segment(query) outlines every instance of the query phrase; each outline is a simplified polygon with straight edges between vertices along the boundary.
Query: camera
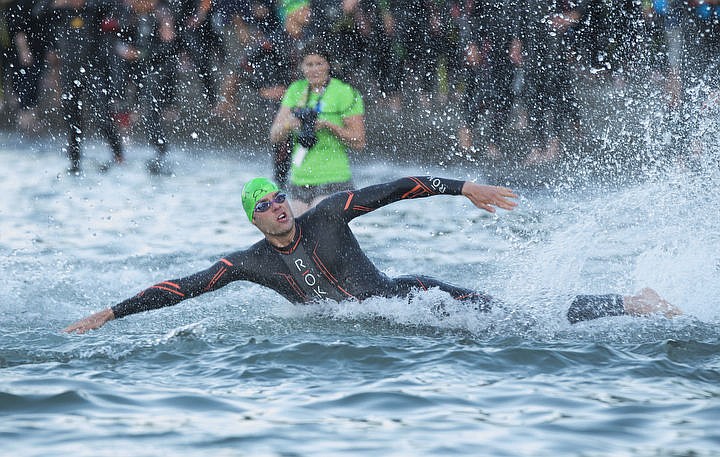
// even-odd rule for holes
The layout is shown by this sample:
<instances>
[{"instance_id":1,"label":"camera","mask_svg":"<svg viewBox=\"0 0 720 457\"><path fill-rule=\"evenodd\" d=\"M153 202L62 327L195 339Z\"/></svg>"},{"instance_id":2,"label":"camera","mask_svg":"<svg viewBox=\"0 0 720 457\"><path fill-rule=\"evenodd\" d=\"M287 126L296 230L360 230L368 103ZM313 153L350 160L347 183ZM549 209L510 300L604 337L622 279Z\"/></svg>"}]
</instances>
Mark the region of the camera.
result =
<instances>
[{"instance_id":1,"label":"camera","mask_svg":"<svg viewBox=\"0 0 720 457\"><path fill-rule=\"evenodd\" d=\"M292 110L293 115L301 121L301 128L297 135L297 140L300 145L308 149L312 148L316 144L317 140L315 132L315 126L318 112L311 108L296 108Z\"/></svg>"}]
</instances>

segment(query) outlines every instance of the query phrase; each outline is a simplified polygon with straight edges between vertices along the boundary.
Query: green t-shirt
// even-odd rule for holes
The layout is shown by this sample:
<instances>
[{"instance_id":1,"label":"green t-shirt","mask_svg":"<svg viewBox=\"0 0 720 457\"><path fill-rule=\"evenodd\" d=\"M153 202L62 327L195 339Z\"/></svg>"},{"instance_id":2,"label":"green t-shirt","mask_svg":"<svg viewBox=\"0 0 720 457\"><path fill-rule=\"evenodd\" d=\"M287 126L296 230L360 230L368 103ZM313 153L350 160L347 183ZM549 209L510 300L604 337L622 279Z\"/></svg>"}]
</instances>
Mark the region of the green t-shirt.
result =
<instances>
[{"instance_id":1,"label":"green t-shirt","mask_svg":"<svg viewBox=\"0 0 720 457\"><path fill-rule=\"evenodd\" d=\"M309 0L283 0L279 2L277 9L282 22L284 24L288 16L295 11L304 6L308 6L310 2Z\"/></svg>"},{"instance_id":2,"label":"green t-shirt","mask_svg":"<svg viewBox=\"0 0 720 457\"><path fill-rule=\"evenodd\" d=\"M317 107L318 112L318 118L340 126L343 125L343 118L358 115L364 115L364 105L361 95L352 86L332 77L323 93L315 93L308 90L308 81L305 79L294 82L288 88L282 100L282 105L291 108ZM321 129L316 132L317 142L307 153L300 166L293 163L290 178L291 183L299 186L324 184L349 181L351 177L350 165L346 145L327 129ZM295 142L293 149L293 159L298 153L299 143Z\"/></svg>"}]
</instances>

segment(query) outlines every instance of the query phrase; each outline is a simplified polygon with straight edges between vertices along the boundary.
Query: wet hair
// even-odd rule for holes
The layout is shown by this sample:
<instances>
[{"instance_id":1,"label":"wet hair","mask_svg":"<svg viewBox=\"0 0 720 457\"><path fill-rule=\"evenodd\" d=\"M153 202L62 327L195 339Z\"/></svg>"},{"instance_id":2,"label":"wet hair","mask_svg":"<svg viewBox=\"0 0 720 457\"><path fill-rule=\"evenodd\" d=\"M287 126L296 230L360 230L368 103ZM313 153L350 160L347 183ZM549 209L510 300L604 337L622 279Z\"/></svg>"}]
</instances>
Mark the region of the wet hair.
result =
<instances>
[{"instance_id":1,"label":"wet hair","mask_svg":"<svg viewBox=\"0 0 720 457\"><path fill-rule=\"evenodd\" d=\"M332 64L332 53L329 48L326 44L325 41L318 38L316 38L306 43L303 47L300 53L300 58L302 62L306 57L310 55L318 55L323 57L330 64Z\"/></svg>"}]
</instances>

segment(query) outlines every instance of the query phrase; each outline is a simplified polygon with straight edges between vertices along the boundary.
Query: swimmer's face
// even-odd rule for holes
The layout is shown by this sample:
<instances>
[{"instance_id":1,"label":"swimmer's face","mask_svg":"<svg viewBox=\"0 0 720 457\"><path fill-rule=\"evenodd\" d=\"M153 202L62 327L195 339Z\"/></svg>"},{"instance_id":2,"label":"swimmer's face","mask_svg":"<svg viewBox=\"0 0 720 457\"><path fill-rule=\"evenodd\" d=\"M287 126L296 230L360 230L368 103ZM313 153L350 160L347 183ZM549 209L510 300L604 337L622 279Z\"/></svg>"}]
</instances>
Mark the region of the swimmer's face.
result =
<instances>
[{"instance_id":1,"label":"swimmer's face","mask_svg":"<svg viewBox=\"0 0 720 457\"><path fill-rule=\"evenodd\" d=\"M281 192L271 192L257 202L253 214L252 223L266 235L273 236L282 236L292 231L294 227L294 216L290 207L289 200L285 194Z\"/></svg>"},{"instance_id":2,"label":"swimmer's face","mask_svg":"<svg viewBox=\"0 0 720 457\"><path fill-rule=\"evenodd\" d=\"M302 63L301 68L304 76L309 82L312 87L319 87L325 84L329 78L330 66L327 60L322 56L315 54L311 54L304 57Z\"/></svg>"}]
</instances>

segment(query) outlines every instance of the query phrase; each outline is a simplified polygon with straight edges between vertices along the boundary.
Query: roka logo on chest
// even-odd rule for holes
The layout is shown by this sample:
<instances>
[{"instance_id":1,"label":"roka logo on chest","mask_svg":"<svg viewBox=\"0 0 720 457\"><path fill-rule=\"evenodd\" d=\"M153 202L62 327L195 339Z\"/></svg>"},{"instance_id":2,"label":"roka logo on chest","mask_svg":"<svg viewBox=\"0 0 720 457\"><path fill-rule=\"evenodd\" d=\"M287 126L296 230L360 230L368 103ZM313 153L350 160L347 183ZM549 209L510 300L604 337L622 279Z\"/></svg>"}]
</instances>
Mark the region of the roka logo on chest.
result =
<instances>
[{"instance_id":1,"label":"roka logo on chest","mask_svg":"<svg viewBox=\"0 0 720 457\"><path fill-rule=\"evenodd\" d=\"M311 288L314 294L319 298L327 298L327 292L320 287L318 278L315 273L313 273L309 267L305 265L303 259L295 259L294 264L298 271L301 275L306 285Z\"/></svg>"}]
</instances>

